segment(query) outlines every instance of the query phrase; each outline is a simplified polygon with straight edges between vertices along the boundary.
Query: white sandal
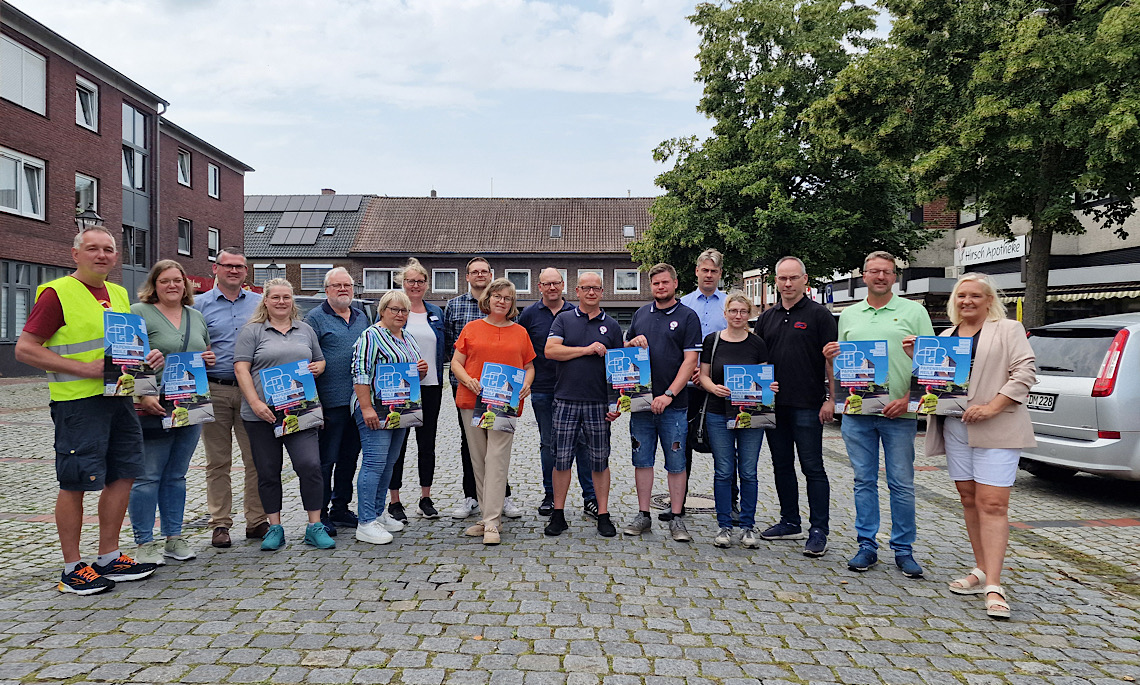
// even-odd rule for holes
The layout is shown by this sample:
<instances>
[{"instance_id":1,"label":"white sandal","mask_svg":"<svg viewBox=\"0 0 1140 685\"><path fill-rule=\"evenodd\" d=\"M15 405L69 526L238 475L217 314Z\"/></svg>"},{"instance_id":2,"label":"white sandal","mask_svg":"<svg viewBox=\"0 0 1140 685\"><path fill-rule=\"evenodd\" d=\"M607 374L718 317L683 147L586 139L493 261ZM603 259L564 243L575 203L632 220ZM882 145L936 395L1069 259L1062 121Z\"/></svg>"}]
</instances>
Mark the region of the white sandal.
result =
<instances>
[{"instance_id":1,"label":"white sandal","mask_svg":"<svg viewBox=\"0 0 1140 685\"><path fill-rule=\"evenodd\" d=\"M986 583L986 577L984 572L979 568L975 568L964 577L951 581L948 585L948 589L953 593L963 595L971 595L982 594ZM969 578L971 575L977 578L977 582L970 583Z\"/></svg>"},{"instance_id":2,"label":"white sandal","mask_svg":"<svg viewBox=\"0 0 1140 685\"><path fill-rule=\"evenodd\" d=\"M1009 618L1011 614L1010 610L1010 606L1003 587L999 585L989 585L984 588L984 592L986 597L985 602L987 615L992 618ZM1000 599L992 599L988 596L990 593L999 595Z\"/></svg>"}]
</instances>

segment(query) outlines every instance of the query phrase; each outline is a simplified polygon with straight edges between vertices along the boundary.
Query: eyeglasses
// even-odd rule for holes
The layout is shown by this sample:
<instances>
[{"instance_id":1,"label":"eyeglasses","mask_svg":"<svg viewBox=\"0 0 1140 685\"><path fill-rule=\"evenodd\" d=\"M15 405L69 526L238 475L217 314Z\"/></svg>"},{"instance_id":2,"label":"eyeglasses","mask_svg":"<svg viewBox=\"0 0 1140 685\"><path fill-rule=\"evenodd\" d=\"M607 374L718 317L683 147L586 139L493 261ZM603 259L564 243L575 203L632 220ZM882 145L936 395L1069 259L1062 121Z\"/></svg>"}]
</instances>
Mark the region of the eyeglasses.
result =
<instances>
[{"instance_id":1,"label":"eyeglasses","mask_svg":"<svg viewBox=\"0 0 1140 685\"><path fill-rule=\"evenodd\" d=\"M492 271L483 269L485 270L471 270L467 271L467 275L490 275Z\"/></svg>"},{"instance_id":2,"label":"eyeglasses","mask_svg":"<svg viewBox=\"0 0 1140 685\"><path fill-rule=\"evenodd\" d=\"M247 269L247 265L243 264L225 264L217 263L216 267L220 269L233 270L238 271Z\"/></svg>"},{"instance_id":3,"label":"eyeglasses","mask_svg":"<svg viewBox=\"0 0 1140 685\"><path fill-rule=\"evenodd\" d=\"M350 290L354 288L354 284L350 283L331 283L326 286L326 289L338 289L336 290L346 289Z\"/></svg>"},{"instance_id":4,"label":"eyeglasses","mask_svg":"<svg viewBox=\"0 0 1140 685\"><path fill-rule=\"evenodd\" d=\"M750 314L750 310L740 309L730 309L725 313L730 316L746 316Z\"/></svg>"},{"instance_id":5,"label":"eyeglasses","mask_svg":"<svg viewBox=\"0 0 1140 685\"><path fill-rule=\"evenodd\" d=\"M403 281L404 285L417 286L421 286L426 285L427 280L423 279L404 279Z\"/></svg>"},{"instance_id":6,"label":"eyeglasses","mask_svg":"<svg viewBox=\"0 0 1140 685\"><path fill-rule=\"evenodd\" d=\"M582 285L576 287L581 291L590 293L597 292L603 292L603 286L580 286Z\"/></svg>"},{"instance_id":7,"label":"eyeglasses","mask_svg":"<svg viewBox=\"0 0 1140 685\"><path fill-rule=\"evenodd\" d=\"M389 306L385 308L393 314L397 316L407 315L410 311L406 308Z\"/></svg>"},{"instance_id":8,"label":"eyeglasses","mask_svg":"<svg viewBox=\"0 0 1140 685\"><path fill-rule=\"evenodd\" d=\"M489 299L495 300L501 302L513 301L513 296L495 293L491 294Z\"/></svg>"},{"instance_id":9,"label":"eyeglasses","mask_svg":"<svg viewBox=\"0 0 1140 685\"><path fill-rule=\"evenodd\" d=\"M553 282L539 282L539 287L547 287L562 286L564 282L560 280Z\"/></svg>"},{"instance_id":10,"label":"eyeglasses","mask_svg":"<svg viewBox=\"0 0 1140 685\"><path fill-rule=\"evenodd\" d=\"M795 282L807 277L804 275L798 275L796 276L792 276L776 277L776 281L780 283L786 283Z\"/></svg>"},{"instance_id":11,"label":"eyeglasses","mask_svg":"<svg viewBox=\"0 0 1140 685\"><path fill-rule=\"evenodd\" d=\"M894 275L895 271L892 269L869 269L862 272L866 275L873 276L885 276Z\"/></svg>"}]
</instances>

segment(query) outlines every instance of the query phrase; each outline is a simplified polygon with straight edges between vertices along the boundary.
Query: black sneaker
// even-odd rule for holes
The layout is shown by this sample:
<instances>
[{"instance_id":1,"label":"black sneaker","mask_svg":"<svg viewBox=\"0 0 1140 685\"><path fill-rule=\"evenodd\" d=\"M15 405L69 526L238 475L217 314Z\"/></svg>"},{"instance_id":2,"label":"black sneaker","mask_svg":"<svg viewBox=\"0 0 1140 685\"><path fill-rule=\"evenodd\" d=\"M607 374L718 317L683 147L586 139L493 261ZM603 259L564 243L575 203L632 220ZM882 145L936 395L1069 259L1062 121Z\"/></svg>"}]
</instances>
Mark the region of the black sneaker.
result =
<instances>
[{"instance_id":1,"label":"black sneaker","mask_svg":"<svg viewBox=\"0 0 1140 685\"><path fill-rule=\"evenodd\" d=\"M808 538L803 551L804 555L810 557L820 557L824 555L827 549L827 536L820 529L814 528L809 530Z\"/></svg>"},{"instance_id":2,"label":"black sneaker","mask_svg":"<svg viewBox=\"0 0 1140 685\"><path fill-rule=\"evenodd\" d=\"M157 564L143 563L138 563L124 553L120 553L119 557L105 565L95 564L91 567L97 574L113 581L131 581L143 579L153 574L157 568Z\"/></svg>"},{"instance_id":3,"label":"black sneaker","mask_svg":"<svg viewBox=\"0 0 1140 685\"><path fill-rule=\"evenodd\" d=\"M538 509L538 515L545 517L551 516L554 510L553 496L547 493L544 497Z\"/></svg>"},{"instance_id":4,"label":"black sneaker","mask_svg":"<svg viewBox=\"0 0 1140 685\"><path fill-rule=\"evenodd\" d=\"M330 522L336 526L348 528L355 528L358 524L357 516L350 510L346 509L331 509L329 516Z\"/></svg>"},{"instance_id":5,"label":"black sneaker","mask_svg":"<svg viewBox=\"0 0 1140 685\"><path fill-rule=\"evenodd\" d=\"M115 581L97 574L93 568L82 562L70 573L63 573L57 585L58 592L88 595L96 594L110 590L115 587Z\"/></svg>"},{"instance_id":6,"label":"black sneaker","mask_svg":"<svg viewBox=\"0 0 1140 685\"><path fill-rule=\"evenodd\" d=\"M765 540L790 539L801 539L804 537L801 526L782 521L761 532L760 537Z\"/></svg>"},{"instance_id":7,"label":"black sneaker","mask_svg":"<svg viewBox=\"0 0 1140 685\"><path fill-rule=\"evenodd\" d=\"M544 529L545 536L557 536L568 529L563 510L556 510L552 512L550 520Z\"/></svg>"},{"instance_id":8,"label":"black sneaker","mask_svg":"<svg viewBox=\"0 0 1140 685\"><path fill-rule=\"evenodd\" d=\"M401 502L391 502L388 507L388 514L394 519L403 523L407 523L408 520Z\"/></svg>"},{"instance_id":9,"label":"black sneaker","mask_svg":"<svg viewBox=\"0 0 1140 685\"><path fill-rule=\"evenodd\" d=\"M326 533L331 537L336 537L338 533L335 525L331 521L328 515L322 513L320 520L325 529Z\"/></svg>"},{"instance_id":10,"label":"black sneaker","mask_svg":"<svg viewBox=\"0 0 1140 685\"><path fill-rule=\"evenodd\" d=\"M598 534L604 537L615 537L617 533L616 529L612 522L609 513L598 515L597 526Z\"/></svg>"},{"instance_id":11,"label":"black sneaker","mask_svg":"<svg viewBox=\"0 0 1140 685\"><path fill-rule=\"evenodd\" d=\"M440 515L438 511L434 506L433 502L430 497L421 497L418 504L418 507L423 517L429 519L438 519Z\"/></svg>"},{"instance_id":12,"label":"black sneaker","mask_svg":"<svg viewBox=\"0 0 1140 685\"><path fill-rule=\"evenodd\" d=\"M597 503L596 499L589 499L584 502L583 510L585 515L596 520L598 519L599 513L598 503Z\"/></svg>"}]
</instances>

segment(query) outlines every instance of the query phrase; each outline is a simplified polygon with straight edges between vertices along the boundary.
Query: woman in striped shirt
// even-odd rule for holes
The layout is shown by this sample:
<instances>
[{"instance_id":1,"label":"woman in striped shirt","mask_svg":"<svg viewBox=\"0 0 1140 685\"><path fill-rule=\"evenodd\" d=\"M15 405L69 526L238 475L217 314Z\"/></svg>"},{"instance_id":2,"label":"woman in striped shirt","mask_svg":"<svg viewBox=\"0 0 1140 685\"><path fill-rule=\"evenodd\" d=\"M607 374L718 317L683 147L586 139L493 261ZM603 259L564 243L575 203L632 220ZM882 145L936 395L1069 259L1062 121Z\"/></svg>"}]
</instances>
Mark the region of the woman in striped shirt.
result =
<instances>
[{"instance_id":1,"label":"woman in striped shirt","mask_svg":"<svg viewBox=\"0 0 1140 685\"><path fill-rule=\"evenodd\" d=\"M411 363L416 365L421 378L427 373L428 366L414 337L404 331L411 305L407 295L394 289L388 292L379 302L380 320L362 333L354 348L352 372L354 380L353 414L361 436L362 456L358 478L358 523L356 534L358 540L375 544L387 544L393 540L391 533L402 529L404 525L385 512L385 502L392 473L407 431L406 427L388 428L389 422L378 413L374 403L377 366L385 364Z\"/></svg>"}]
</instances>

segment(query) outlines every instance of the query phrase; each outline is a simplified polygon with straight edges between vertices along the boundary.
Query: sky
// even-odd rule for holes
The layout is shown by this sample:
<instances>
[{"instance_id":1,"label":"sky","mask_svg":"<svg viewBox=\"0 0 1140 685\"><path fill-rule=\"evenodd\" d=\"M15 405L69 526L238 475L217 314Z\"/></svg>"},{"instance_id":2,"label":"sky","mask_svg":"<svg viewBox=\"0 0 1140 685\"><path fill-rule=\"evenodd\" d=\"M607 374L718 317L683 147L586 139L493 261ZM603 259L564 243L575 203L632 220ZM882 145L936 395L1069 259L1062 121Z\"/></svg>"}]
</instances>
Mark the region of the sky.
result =
<instances>
[{"instance_id":1,"label":"sky","mask_svg":"<svg viewBox=\"0 0 1140 685\"><path fill-rule=\"evenodd\" d=\"M396 196L425 196L433 189L447 197L615 197L660 195L653 178L668 168L652 159L653 148L668 138L709 134L710 122L695 110L701 88L694 80L699 37L688 20L696 1L690 0L12 0L15 6L168 102L167 118L256 169L246 176L246 194L317 194L321 189Z\"/></svg>"}]
</instances>

